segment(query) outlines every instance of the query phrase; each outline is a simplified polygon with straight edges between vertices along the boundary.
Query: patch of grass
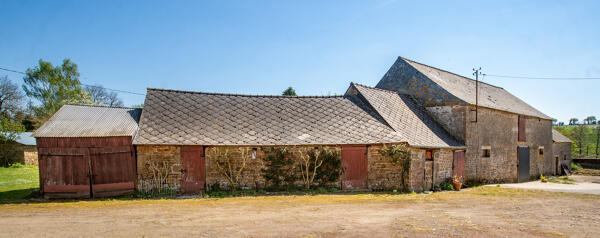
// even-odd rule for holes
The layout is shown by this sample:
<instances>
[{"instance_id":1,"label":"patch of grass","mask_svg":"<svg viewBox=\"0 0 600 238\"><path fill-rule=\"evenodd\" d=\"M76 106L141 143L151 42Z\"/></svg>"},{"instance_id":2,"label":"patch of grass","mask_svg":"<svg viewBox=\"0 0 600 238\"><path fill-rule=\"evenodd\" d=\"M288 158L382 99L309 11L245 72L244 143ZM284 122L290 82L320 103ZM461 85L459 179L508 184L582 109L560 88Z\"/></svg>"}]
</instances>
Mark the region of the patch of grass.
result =
<instances>
[{"instance_id":1,"label":"patch of grass","mask_svg":"<svg viewBox=\"0 0 600 238\"><path fill-rule=\"evenodd\" d=\"M574 179L570 178L567 176L560 176L562 177L558 177L552 178L549 180L549 182L561 184L572 184L576 181Z\"/></svg>"},{"instance_id":2,"label":"patch of grass","mask_svg":"<svg viewBox=\"0 0 600 238\"><path fill-rule=\"evenodd\" d=\"M4 167L0 167L0 202L5 202L28 198L36 194L39 189L39 176L38 167L34 166L29 166L21 165L19 166L6 168Z\"/></svg>"},{"instance_id":3,"label":"patch of grass","mask_svg":"<svg viewBox=\"0 0 600 238\"><path fill-rule=\"evenodd\" d=\"M572 162L571 165L571 170L573 171L577 171L582 169L580 166Z\"/></svg>"}]
</instances>

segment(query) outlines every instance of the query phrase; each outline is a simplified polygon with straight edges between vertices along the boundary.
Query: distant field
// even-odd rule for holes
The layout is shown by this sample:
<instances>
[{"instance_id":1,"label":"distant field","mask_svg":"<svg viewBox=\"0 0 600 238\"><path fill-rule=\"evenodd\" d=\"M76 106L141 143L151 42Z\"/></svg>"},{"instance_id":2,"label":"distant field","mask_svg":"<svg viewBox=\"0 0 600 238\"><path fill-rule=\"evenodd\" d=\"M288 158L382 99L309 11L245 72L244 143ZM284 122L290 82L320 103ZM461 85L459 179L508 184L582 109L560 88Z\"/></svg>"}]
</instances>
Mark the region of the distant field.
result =
<instances>
[{"instance_id":1,"label":"distant field","mask_svg":"<svg viewBox=\"0 0 600 238\"><path fill-rule=\"evenodd\" d=\"M39 176L38 167L34 166L24 166L20 168L10 168L0 167L0 202L4 202L8 201L21 199L26 198L30 196L32 192L36 191L39 187Z\"/></svg>"},{"instance_id":2,"label":"distant field","mask_svg":"<svg viewBox=\"0 0 600 238\"><path fill-rule=\"evenodd\" d=\"M584 139L583 146L581 153L585 158L587 152L589 151L588 157L600 157L600 155L596 156L595 153L597 136L597 132L596 128L600 125L583 125L585 129L584 130ZM565 125L567 126L555 126L552 127L575 142L574 137L574 132L575 126ZM572 143L572 157L577 158L580 150L576 143ZM600 153L600 148L599 151Z\"/></svg>"}]
</instances>

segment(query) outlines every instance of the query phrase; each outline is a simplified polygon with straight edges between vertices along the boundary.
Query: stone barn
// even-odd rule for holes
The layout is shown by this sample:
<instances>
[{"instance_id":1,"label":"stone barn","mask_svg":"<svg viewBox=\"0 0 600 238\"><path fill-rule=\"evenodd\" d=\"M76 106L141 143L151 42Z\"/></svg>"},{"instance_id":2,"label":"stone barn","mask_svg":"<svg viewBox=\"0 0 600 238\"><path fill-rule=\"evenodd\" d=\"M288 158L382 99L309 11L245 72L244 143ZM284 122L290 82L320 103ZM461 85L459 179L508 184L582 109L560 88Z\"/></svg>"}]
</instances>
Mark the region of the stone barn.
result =
<instances>
[{"instance_id":1,"label":"stone barn","mask_svg":"<svg viewBox=\"0 0 600 238\"><path fill-rule=\"evenodd\" d=\"M401 57L400 56L375 87L409 95L451 134L466 146L466 156L465 179L484 183L499 182L518 182L527 181L534 178L539 178L540 174L550 175L555 173L556 167L553 150L552 137L552 118L539 111L500 87L481 82L476 86L476 81L456 74Z\"/></svg>"},{"instance_id":2,"label":"stone barn","mask_svg":"<svg viewBox=\"0 0 600 238\"><path fill-rule=\"evenodd\" d=\"M37 130L34 135L37 141L39 162L40 180L40 189L45 198L69 198L114 196L133 193L136 170L135 163L135 153L132 143L133 137L137 131L141 109L90 106L64 105L46 122Z\"/></svg>"},{"instance_id":3,"label":"stone barn","mask_svg":"<svg viewBox=\"0 0 600 238\"><path fill-rule=\"evenodd\" d=\"M38 164L37 154L36 141L34 137L32 137L33 132L21 132L23 133L18 133L17 138L13 141L8 141L8 143L0 144L0 149L2 152L0 160L3 160L1 164L8 165L12 163L20 163L26 165L32 165L37 166Z\"/></svg>"},{"instance_id":4,"label":"stone barn","mask_svg":"<svg viewBox=\"0 0 600 238\"><path fill-rule=\"evenodd\" d=\"M556 130L553 129L552 132L553 145L553 149L555 164L556 169L555 174L560 175L564 174L564 169L571 170L571 151L572 141L568 138Z\"/></svg>"},{"instance_id":5,"label":"stone barn","mask_svg":"<svg viewBox=\"0 0 600 238\"><path fill-rule=\"evenodd\" d=\"M399 167L381 152L383 146L403 145L410 152L411 164L405 182L406 188L416 191L429 190L454 174L464 172L464 146L438 124L408 96L391 91L373 88L357 84L351 84L344 96L276 96L225 94L158 89L148 89L139 126L139 131L134 140L137 152L137 189L141 191L166 190L194 193L217 186L221 188L264 188L270 185L262 173L266 167L264 159L273 148L283 148L290 154L295 169L301 168L303 153L324 148L333 151L342 164L342 173L339 179L328 184L343 189L401 189ZM224 172L224 160L236 167L235 178ZM297 185L299 181L291 181Z\"/></svg>"}]
</instances>

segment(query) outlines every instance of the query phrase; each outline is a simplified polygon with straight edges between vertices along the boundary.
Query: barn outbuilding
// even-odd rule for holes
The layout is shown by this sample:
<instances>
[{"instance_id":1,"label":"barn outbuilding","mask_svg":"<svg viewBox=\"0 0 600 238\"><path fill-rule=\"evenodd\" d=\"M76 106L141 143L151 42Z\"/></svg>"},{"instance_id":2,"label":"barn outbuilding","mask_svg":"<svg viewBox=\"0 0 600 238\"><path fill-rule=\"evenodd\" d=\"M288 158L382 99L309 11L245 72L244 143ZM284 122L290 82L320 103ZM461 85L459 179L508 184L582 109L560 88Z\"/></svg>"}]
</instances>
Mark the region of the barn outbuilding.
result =
<instances>
[{"instance_id":1,"label":"barn outbuilding","mask_svg":"<svg viewBox=\"0 0 600 238\"><path fill-rule=\"evenodd\" d=\"M557 175L561 175L565 173L565 170L570 171L571 169L571 151L572 141L567 137L562 134L558 131L552 128L553 149L555 162L556 171L555 171Z\"/></svg>"},{"instance_id":2,"label":"barn outbuilding","mask_svg":"<svg viewBox=\"0 0 600 238\"><path fill-rule=\"evenodd\" d=\"M134 192L134 181L136 173L135 160L135 151L132 145L132 141L138 129L138 125L141 109L92 106L64 105L45 123L33 134L37 142L40 177L40 189L45 198L77 198L113 196L126 194Z\"/></svg>"},{"instance_id":3,"label":"barn outbuilding","mask_svg":"<svg viewBox=\"0 0 600 238\"><path fill-rule=\"evenodd\" d=\"M398 167L379 153L383 145L407 144L412 156L410 171L406 179L407 188L415 191L430 190L456 173L464 172L464 145L458 142L409 97L392 91L373 88L357 84L351 84L344 96L277 96L224 94L158 89L148 89L140 124L140 129L134 140L137 150L138 190L166 189L184 192L197 192L217 185L222 188L232 186L231 181L219 170L218 153L226 154L233 164L245 164L245 169L239 173L238 188L263 188L270 185L261 174L266 165L263 159L270 148L283 148L292 154L297 164L300 151L326 147L337 152L343 167L343 173L338 180L329 185L336 186L342 189L399 189L401 179ZM244 150L252 154L250 159L244 160Z\"/></svg>"}]
</instances>

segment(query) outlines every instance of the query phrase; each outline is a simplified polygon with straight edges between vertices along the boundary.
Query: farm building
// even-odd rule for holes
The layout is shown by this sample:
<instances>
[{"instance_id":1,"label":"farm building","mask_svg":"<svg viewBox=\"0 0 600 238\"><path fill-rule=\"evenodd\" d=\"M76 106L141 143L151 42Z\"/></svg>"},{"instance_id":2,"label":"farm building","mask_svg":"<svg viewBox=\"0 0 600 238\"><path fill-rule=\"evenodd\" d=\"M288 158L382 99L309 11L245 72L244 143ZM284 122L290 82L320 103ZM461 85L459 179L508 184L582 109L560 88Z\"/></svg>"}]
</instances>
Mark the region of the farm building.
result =
<instances>
[{"instance_id":1,"label":"farm building","mask_svg":"<svg viewBox=\"0 0 600 238\"><path fill-rule=\"evenodd\" d=\"M344 189L393 189L401 187L399 168L388 159L384 159L379 152L384 144L406 144L412 155L411 167L405 183L409 189L417 191L427 190L452 176L454 172L462 173L464 162L464 147L434 121L408 97L394 92L355 84L351 84L344 96L262 96L208 93L157 89L148 89L138 132L134 140L137 150L138 190L146 190L159 188L187 192L195 192L215 184L221 187L230 187L233 183L242 188L263 188L269 185L261 174L261 170L266 168L264 158L271 148L285 148L297 163L302 151L324 148L338 152L343 166L343 175L333 184ZM245 164L245 169L240 172L239 179L233 182L220 170L218 161L225 153L236 165ZM163 174L157 179L156 174Z\"/></svg>"},{"instance_id":2,"label":"farm building","mask_svg":"<svg viewBox=\"0 0 600 238\"><path fill-rule=\"evenodd\" d=\"M1 156L8 161L2 163L7 165L11 163L19 163L27 165L38 165L38 159L36 145L36 141L34 137L32 137L33 132L21 132L23 133L18 133L17 138L13 141L9 141L6 143L0 145L0 150L3 152Z\"/></svg>"},{"instance_id":3,"label":"farm building","mask_svg":"<svg viewBox=\"0 0 600 238\"><path fill-rule=\"evenodd\" d=\"M98 197L120 195L133 192L136 168L135 167L135 152L131 142L137 130L141 109L88 106L64 105L45 123L33 134L37 141L39 159L40 181L40 189L46 198L53 198Z\"/></svg>"},{"instance_id":4,"label":"farm building","mask_svg":"<svg viewBox=\"0 0 600 238\"><path fill-rule=\"evenodd\" d=\"M572 141L568 138L556 130L552 129L553 148L554 156L557 172L556 170L556 174L560 175L564 173L564 168L570 171L571 167L571 151Z\"/></svg>"},{"instance_id":5,"label":"farm building","mask_svg":"<svg viewBox=\"0 0 600 238\"><path fill-rule=\"evenodd\" d=\"M552 119L500 87L481 82L478 83L478 97L476 97L476 81L471 79L401 57L400 56L380 81L376 87L412 96L433 118L462 143L466 145L466 156L465 179L483 182L520 182L539 177L540 174L555 174L556 166L553 156L552 131Z\"/></svg>"}]
</instances>

